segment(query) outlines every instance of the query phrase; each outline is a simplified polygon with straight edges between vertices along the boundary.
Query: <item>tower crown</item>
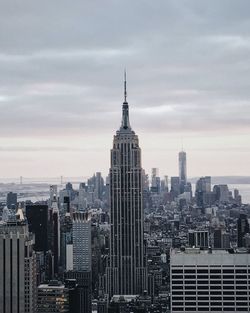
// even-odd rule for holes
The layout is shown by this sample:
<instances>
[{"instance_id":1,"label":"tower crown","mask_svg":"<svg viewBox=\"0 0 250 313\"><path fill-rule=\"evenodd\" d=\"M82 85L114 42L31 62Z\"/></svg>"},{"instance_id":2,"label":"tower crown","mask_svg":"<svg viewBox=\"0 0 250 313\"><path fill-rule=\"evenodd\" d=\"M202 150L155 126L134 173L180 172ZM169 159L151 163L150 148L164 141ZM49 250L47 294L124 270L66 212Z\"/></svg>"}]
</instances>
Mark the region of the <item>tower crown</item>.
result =
<instances>
[{"instance_id":1,"label":"tower crown","mask_svg":"<svg viewBox=\"0 0 250 313\"><path fill-rule=\"evenodd\" d=\"M122 122L120 130L124 130L128 129L131 130L131 128L129 120L129 108L127 100L127 85L126 74L126 70L124 73L124 100L122 108Z\"/></svg>"}]
</instances>

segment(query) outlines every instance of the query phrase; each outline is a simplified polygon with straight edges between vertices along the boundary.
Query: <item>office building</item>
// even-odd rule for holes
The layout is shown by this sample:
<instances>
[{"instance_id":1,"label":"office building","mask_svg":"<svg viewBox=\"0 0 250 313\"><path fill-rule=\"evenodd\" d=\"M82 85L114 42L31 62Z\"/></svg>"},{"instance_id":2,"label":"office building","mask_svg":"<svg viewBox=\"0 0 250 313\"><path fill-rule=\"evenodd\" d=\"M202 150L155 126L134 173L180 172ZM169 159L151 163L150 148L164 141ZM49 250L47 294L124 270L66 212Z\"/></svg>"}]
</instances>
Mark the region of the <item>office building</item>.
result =
<instances>
[{"instance_id":1,"label":"office building","mask_svg":"<svg viewBox=\"0 0 250 313\"><path fill-rule=\"evenodd\" d=\"M66 262L67 272L65 272L65 279L75 279L77 284L77 296L79 304L79 309L78 307L80 313L91 313L92 282L92 257L91 234L91 215L88 213L78 212L74 212L72 216L72 231L73 247L70 243L67 247L66 254L67 252Z\"/></svg>"},{"instance_id":2,"label":"office building","mask_svg":"<svg viewBox=\"0 0 250 313\"><path fill-rule=\"evenodd\" d=\"M49 213L49 219L50 229L51 241L50 239L51 245L51 249L53 257L53 262L54 266L53 267L54 275L57 275L59 270L60 254L60 219L58 205L56 196L54 194L54 196Z\"/></svg>"},{"instance_id":3,"label":"office building","mask_svg":"<svg viewBox=\"0 0 250 313\"><path fill-rule=\"evenodd\" d=\"M248 233L249 233L249 223L246 215L244 214L240 214L240 216L237 221L237 233L238 237L237 239L238 243L238 247L242 247L244 246L243 241L244 236Z\"/></svg>"},{"instance_id":4,"label":"office building","mask_svg":"<svg viewBox=\"0 0 250 313\"><path fill-rule=\"evenodd\" d=\"M69 311L69 290L60 282L56 280L52 280L49 284L41 284L38 286L37 305L37 313L68 313Z\"/></svg>"},{"instance_id":5,"label":"office building","mask_svg":"<svg viewBox=\"0 0 250 313\"><path fill-rule=\"evenodd\" d=\"M49 245L48 241L49 237L48 212L48 207L47 205L35 204L29 204L31 205L26 205L26 215L29 227L29 231L33 233L35 235L35 239L34 250L37 251L43 251L45 254L49 249Z\"/></svg>"},{"instance_id":6,"label":"office building","mask_svg":"<svg viewBox=\"0 0 250 313\"><path fill-rule=\"evenodd\" d=\"M58 192L57 185L50 185L49 194L50 194L49 203L50 208L52 204L52 203L54 199L55 196L56 200L58 196Z\"/></svg>"},{"instance_id":7,"label":"office building","mask_svg":"<svg viewBox=\"0 0 250 313\"><path fill-rule=\"evenodd\" d=\"M73 224L72 228L73 232L73 271L85 271L90 272L92 264L91 263L91 258L92 254L91 249L91 215L88 213L79 212L75 212L73 215Z\"/></svg>"},{"instance_id":8,"label":"office building","mask_svg":"<svg viewBox=\"0 0 250 313\"><path fill-rule=\"evenodd\" d=\"M213 193L215 193L215 197L216 201L223 202L229 202L229 190L227 185L215 185L213 188Z\"/></svg>"},{"instance_id":9,"label":"office building","mask_svg":"<svg viewBox=\"0 0 250 313\"><path fill-rule=\"evenodd\" d=\"M196 187L195 196L197 205L201 207L204 207L212 204L214 201L215 200L214 193L211 192L211 177L209 176L204 176L206 177L201 177L196 183Z\"/></svg>"},{"instance_id":10,"label":"office building","mask_svg":"<svg viewBox=\"0 0 250 313\"><path fill-rule=\"evenodd\" d=\"M88 186L84 183L80 183L79 188L78 203L78 207L79 211L86 211L86 210L88 206Z\"/></svg>"},{"instance_id":11,"label":"office building","mask_svg":"<svg viewBox=\"0 0 250 313\"><path fill-rule=\"evenodd\" d=\"M108 288L107 292L110 297L116 294L122 295L141 294L147 287L147 281L144 246L144 236L143 225L144 221L142 192L143 194L142 179L141 154L138 137L132 129L129 120L129 107L127 102L126 87L126 79L125 84L124 101L122 109L122 123L120 128L114 137L111 153L110 184L110 223L111 227L110 240L110 266L107 268Z\"/></svg>"},{"instance_id":12,"label":"office building","mask_svg":"<svg viewBox=\"0 0 250 313\"><path fill-rule=\"evenodd\" d=\"M180 194L180 181L179 177L171 177L171 188L170 190L173 200Z\"/></svg>"},{"instance_id":13,"label":"office building","mask_svg":"<svg viewBox=\"0 0 250 313\"><path fill-rule=\"evenodd\" d=\"M158 193L159 195L161 188L161 180L159 176L159 169L157 168L152 168L151 181L151 192Z\"/></svg>"},{"instance_id":14,"label":"office building","mask_svg":"<svg viewBox=\"0 0 250 313\"><path fill-rule=\"evenodd\" d=\"M21 208L19 208L15 217L6 222L1 222L0 225L0 313L23 313L27 312L32 313L35 311L36 292L36 258L33 249L33 236L29 233L27 221L25 219Z\"/></svg>"},{"instance_id":15,"label":"office building","mask_svg":"<svg viewBox=\"0 0 250 313\"><path fill-rule=\"evenodd\" d=\"M230 253L224 250L204 250L189 248L184 251L172 250L170 257L170 275L171 297L171 312L187 312L191 313L198 312L250 312L250 304L248 280L248 274L250 271L250 254L244 253Z\"/></svg>"},{"instance_id":16,"label":"office building","mask_svg":"<svg viewBox=\"0 0 250 313\"><path fill-rule=\"evenodd\" d=\"M17 207L17 193L9 192L7 195L6 204L8 209L16 209Z\"/></svg>"},{"instance_id":17,"label":"office building","mask_svg":"<svg viewBox=\"0 0 250 313\"><path fill-rule=\"evenodd\" d=\"M178 157L179 155L179 171L180 189L180 193L182 193L184 192L184 188L187 183L187 173L186 156L186 152L182 151L180 151Z\"/></svg>"},{"instance_id":18,"label":"office building","mask_svg":"<svg viewBox=\"0 0 250 313\"><path fill-rule=\"evenodd\" d=\"M188 233L188 239L189 245L190 247L203 248L208 248L209 246L209 231L207 230L189 230Z\"/></svg>"},{"instance_id":19,"label":"office building","mask_svg":"<svg viewBox=\"0 0 250 313\"><path fill-rule=\"evenodd\" d=\"M73 233L72 226L73 224L72 219L70 214L70 210L69 205L67 211L61 221L61 228L60 232L61 238L61 249L60 258L61 262L62 270L65 271L73 270Z\"/></svg>"}]
</instances>

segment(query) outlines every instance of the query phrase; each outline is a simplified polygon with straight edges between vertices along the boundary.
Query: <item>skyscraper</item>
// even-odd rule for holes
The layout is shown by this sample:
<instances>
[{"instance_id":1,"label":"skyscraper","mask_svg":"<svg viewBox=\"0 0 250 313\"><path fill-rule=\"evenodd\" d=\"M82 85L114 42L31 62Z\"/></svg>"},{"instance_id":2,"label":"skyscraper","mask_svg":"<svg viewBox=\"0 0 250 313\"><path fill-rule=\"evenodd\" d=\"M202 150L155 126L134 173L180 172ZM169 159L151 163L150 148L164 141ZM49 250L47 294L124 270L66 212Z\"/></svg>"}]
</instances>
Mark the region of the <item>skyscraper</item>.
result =
<instances>
[{"instance_id":1,"label":"skyscraper","mask_svg":"<svg viewBox=\"0 0 250 313\"><path fill-rule=\"evenodd\" d=\"M138 137L132 129L129 120L129 107L127 102L126 83L126 78L125 76L124 89L124 100L122 110L122 123L113 140L113 147L111 151L110 186L110 217L111 221L110 250L110 265L107 269L108 287L108 292L109 296L116 294L124 295L139 294L145 290L147 285L145 280L147 280L144 248L144 242L143 225L144 217L143 215L142 182L141 151L139 144Z\"/></svg>"},{"instance_id":2,"label":"skyscraper","mask_svg":"<svg viewBox=\"0 0 250 313\"><path fill-rule=\"evenodd\" d=\"M50 225L51 237L51 249L53 254L54 260L54 275L58 274L60 258L60 221L58 205L57 200L55 194L53 199L49 214Z\"/></svg>"},{"instance_id":3,"label":"skyscraper","mask_svg":"<svg viewBox=\"0 0 250 313\"><path fill-rule=\"evenodd\" d=\"M79 301L78 312L85 313L90 313L91 309L92 285L92 275L91 271L92 267L92 257L91 234L91 215L87 213L79 212L74 212L72 218L72 225L73 247L73 253L71 262L73 266L73 270L70 270L65 273L65 277L69 279L75 279L77 283L78 287L78 296ZM67 255L67 260L70 260L70 255ZM66 252L70 252L69 250Z\"/></svg>"},{"instance_id":4,"label":"skyscraper","mask_svg":"<svg viewBox=\"0 0 250 313\"><path fill-rule=\"evenodd\" d=\"M79 212L75 212L73 215L73 271L84 271L91 272L91 258L92 254L91 247L91 215L87 213Z\"/></svg>"},{"instance_id":5,"label":"skyscraper","mask_svg":"<svg viewBox=\"0 0 250 313\"><path fill-rule=\"evenodd\" d=\"M28 312L32 313L35 311L36 289L36 261L35 254L33 250L33 237L29 232L27 223L23 215L22 209L20 207L15 216L10 219L6 222L1 222L0 225L0 313L23 313Z\"/></svg>"},{"instance_id":6,"label":"skyscraper","mask_svg":"<svg viewBox=\"0 0 250 313\"><path fill-rule=\"evenodd\" d=\"M180 152L179 153L179 170L180 188L180 192L183 193L184 191L184 187L187 183L187 174L186 157L186 152L182 151Z\"/></svg>"},{"instance_id":7,"label":"skyscraper","mask_svg":"<svg viewBox=\"0 0 250 313\"><path fill-rule=\"evenodd\" d=\"M9 192L7 195L6 204L8 208L8 209L12 209L12 208L16 209L17 207L17 193Z\"/></svg>"},{"instance_id":8,"label":"skyscraper","mask_svg":"<svg viewBox=\"0 0 250 313\"><path fill-rule=\"evenodd\" d=\"M48 205L36 204L29 204L31 205L26 205L26 215L28 222L29 227L29 231L35 234L35 239L34 250L37 251L42 251L45 253L49 250L49 246L48 239L49 236L48 231Z\"/></svg>"},{"instance_id":9,"label":"skyscraper","mask_svg":"<svg viewBox=\"0 0 250 313\"><path fill-rule=\"evenodd\" d=\"M249 234L249 223L246 215L244 214L240 214L240 216L237 221L237 225L238 241L238 247L243 247L243 238L248 232Z\"/></svg>"}]
</instances>

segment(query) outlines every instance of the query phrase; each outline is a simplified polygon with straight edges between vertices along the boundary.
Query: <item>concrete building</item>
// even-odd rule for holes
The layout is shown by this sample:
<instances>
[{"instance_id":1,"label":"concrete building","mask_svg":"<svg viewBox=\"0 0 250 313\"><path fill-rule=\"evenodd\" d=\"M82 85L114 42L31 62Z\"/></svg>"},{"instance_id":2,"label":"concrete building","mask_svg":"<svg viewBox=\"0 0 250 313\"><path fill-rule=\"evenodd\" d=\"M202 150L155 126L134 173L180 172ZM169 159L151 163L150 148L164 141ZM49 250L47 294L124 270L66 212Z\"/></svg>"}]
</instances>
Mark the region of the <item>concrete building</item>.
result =
<instances>
[{"instance_id":1,"label":"concrete building","mask_svg":"<svg viewBox=\"0 0 250 313\"><path fill-rule=\"evenodd\" d=\"M189 248L182 252L175 250L171 250L170 261L170 275L171 297L171 308L172 312L204 312L250 312L249 283L248 276L250 272L250 254L244 253L235 253L231 254L224 250L216 250L212 251Z\"/></svg>"}]
</instances>

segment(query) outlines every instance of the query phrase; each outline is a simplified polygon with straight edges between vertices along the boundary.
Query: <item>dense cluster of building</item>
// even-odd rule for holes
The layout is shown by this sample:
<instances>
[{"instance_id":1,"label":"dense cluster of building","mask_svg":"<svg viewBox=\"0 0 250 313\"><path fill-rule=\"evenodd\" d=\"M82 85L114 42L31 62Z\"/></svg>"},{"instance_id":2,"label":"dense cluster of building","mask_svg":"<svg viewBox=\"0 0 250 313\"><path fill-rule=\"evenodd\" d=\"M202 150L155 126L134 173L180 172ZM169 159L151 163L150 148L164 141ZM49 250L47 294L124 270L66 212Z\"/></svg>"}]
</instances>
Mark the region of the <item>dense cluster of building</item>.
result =
<instances>
[{"instance_id":1,"label":"dense cluster of building","mask_svg":"<svg viewBox=\"0 0 250 313\"><path fill-rule=\"evenodd\" d=\"M250 214L250 206L242 204L241 197L238 190L230 191L227 185L212 185L210 177L201 177L194 188L187 178L187 160L185 151L179 152L179 175L168 180L168 176L160 177L158 168L153 168L151 178L146 174L141 165L141 152L138 139L129 122L129 109L126 97L126 81L121 127L115 134L112 147L110 172L105 181L99 171L76 189L71 183L67 183L64 189L58 190L56 185L50 186L50 196L47 201L33 203L29 201L18 203L16 194L11 192L7 195L6 204L1 205L0 240L0 313L41 313L64 312L72 313L151 312L250 312L250 253L250 234L248 218Z\"/></svg>"}]
</instances>

